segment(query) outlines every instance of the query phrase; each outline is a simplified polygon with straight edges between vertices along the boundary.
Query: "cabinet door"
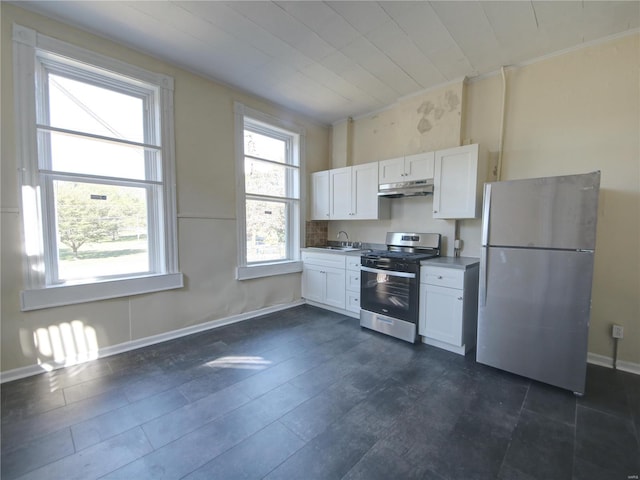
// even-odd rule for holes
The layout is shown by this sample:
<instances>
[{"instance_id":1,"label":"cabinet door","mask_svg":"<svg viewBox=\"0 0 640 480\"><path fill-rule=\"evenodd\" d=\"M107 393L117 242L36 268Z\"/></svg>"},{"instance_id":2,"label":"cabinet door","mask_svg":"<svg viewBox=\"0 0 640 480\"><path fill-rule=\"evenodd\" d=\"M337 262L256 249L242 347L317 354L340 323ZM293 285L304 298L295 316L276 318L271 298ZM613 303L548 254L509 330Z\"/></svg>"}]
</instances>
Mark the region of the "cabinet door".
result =
<instances>
[{"instance_id":1,"label":"cabinet door","mask_svg":"<svg viewBox=\"0 0 640 480\"><path fill-rule=\"evenodd\" d=\"M346 288L349 290L359 292L361 287L360 276L360 271L348 270L346 273Z\"/></svg>"},{"instance_id":2,"label":"cabinet door","mask_svg":"<svg viewBox=\"0 0 640 480\"><path fill-rule=\"evenodd\" d=\"M345 270L343 269L324 268L325 275L324 279L325 285L324 284L325 297L322 303L341 309L345 309L345 296L346 292L345 287Z\"/></svg>"},{"instance_id":3,"label":"cabinet door","mask_svg":"<svg viewBox=\"0 0 640 480\"><path fill-rule=\"evenodd\" d=\"M407 156L406 155L404 164L405 172L404 181L413 180L434 179L434 166L435 152L426 152L418 154Z\"/></svg>"},{"instance_id":4,"label":"cabinet door","mask_svg":"<svg viewBox=\"0 0 640 480\"><path fill-rule=\"evenodd\" d=\"M302 297L314 301L321 303L324 303L325 293L325 271L323 267L304 264L303 268L302 283Z\"/></svg>"},{"instance_id":5,"label":"cabinet door","mask_svg":"<svg viewBox=\"0 0 640 480\"><path fill-rule=\"evenodd\" d=\"M347 291L346 294L346 310L356 313L360 313L360 296L359 292Z\"/></svg>"},{"instance_id":6,"label":"cabinet door","mask_svg":"<svg viewBox=\"0 0 640 480\"><path fill-rule=\"evenodd\" d=\"M351 204L352 188L352 167L341 168L330 170L330 219L352 219L352 208Z\"/></svg>"},{"instance_id":7,"label":"cabinet door","mask_svg":"<svg viewBox=\"0 0 640 480\"><path fill-rule=\"evenodd\" d=\"M356 219L378 219L378 207L379 203L378 192L378 165L374 163L352 166L351 204L352 206L351 218Z\"/></svg>"},{"instance_id":8,"label":"cabinet door","mask_svg":"<svg viewBox=\"0 0 640 480\"><path fill-rule=\"evenodd\" d=\"M475 218L478 212L476 203L477 199L478 151L478 145L474 144L435 152L433 218L449 218L453 219L468 218Z\"/></svg>"},{"instance_id":9,"label":"cabinet door","mask_svg":"<svg viewBox=\"0 0 640 480\"><path fill-rule=\"evenodd\" d=\"M317 172L311 175L311 205L310 220L329 220L329 215L330 204L329 197L330 188L329 183L329 170L325 171Z\"/></svg>"},{"instance_id":10,"label":"cabinet door","mask_svg":"<svg viewBox=\"0 0 640 480\"><path fill-rule=\"evenodd\" d=\"M401 182L405 180L405 176L404 157L385 160L379 162L379 184L384 184Z\"/></svg>"},{"instance_id":11,"label":"cabinet door","mask_svg":"<svg viewBox=\"0 0 640 480\"><path fill-rule=\"evenodd\" d=\"M425 294L424 302L426 305L426 309L424 321L424 336L439 340L457 346L461 346L463 342L462 338L463 290L449 288L429 285L426 285L424 290Z\"/></svg>"}]
</instances>

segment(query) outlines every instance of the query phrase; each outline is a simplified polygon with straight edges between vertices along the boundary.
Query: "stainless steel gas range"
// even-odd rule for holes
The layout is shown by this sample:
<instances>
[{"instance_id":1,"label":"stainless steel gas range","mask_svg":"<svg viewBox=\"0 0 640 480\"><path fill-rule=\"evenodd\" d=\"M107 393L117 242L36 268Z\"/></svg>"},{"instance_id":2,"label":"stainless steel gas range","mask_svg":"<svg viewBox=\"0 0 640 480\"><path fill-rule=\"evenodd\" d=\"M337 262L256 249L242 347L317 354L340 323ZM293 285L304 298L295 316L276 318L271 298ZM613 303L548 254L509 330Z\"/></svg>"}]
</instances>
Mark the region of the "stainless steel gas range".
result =
<instances>
[{"instance_id":1,"label":"stainless steel gas range","mask_svg":"<svg viewBox=\"0 0 640 480\"><path fill-rule=\"evenodd\" d=\"M372 250L361 255L361 298L360 325L367 328L413 343L416 341L418 320L420 261L439 256L441 243L441 235L430 233L412 233L388 232L386 238L387 250Z\"/></svg>"}]
</instances>

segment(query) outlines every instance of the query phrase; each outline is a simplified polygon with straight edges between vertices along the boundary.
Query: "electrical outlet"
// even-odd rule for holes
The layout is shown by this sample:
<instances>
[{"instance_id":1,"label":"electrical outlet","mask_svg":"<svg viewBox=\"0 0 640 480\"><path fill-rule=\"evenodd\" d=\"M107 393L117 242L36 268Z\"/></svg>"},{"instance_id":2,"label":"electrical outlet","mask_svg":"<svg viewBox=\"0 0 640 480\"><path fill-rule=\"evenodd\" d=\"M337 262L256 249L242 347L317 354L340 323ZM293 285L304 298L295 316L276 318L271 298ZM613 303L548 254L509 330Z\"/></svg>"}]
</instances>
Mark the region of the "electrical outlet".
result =
<instances>
[{"instance_id":1,"label":"electrical outlet","mask_svg":"<svg viewBox=\"0 0 640 480\"><path fill-rule=\"evenodd\" d=\"M612 328L612 336L613 338L622 339L623 337L623 326L614 324Z\"/></svg>"}]
</instances>

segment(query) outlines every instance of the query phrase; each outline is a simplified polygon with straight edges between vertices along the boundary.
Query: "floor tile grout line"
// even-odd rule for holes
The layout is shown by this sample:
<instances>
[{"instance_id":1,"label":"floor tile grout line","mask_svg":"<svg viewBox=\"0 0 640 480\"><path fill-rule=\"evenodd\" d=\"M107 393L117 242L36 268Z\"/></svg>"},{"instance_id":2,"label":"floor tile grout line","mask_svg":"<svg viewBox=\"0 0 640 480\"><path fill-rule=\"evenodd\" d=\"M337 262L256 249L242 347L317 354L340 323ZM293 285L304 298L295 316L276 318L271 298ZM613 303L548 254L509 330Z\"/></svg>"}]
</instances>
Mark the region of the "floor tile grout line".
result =
<instances>
[{"instance_id":1,"label":"floor tile grout line","mask_svg":"<svg viewBox=\"0 0 640 480\"><path fill-rule=\"evenodd\" d=\"M634 423L632 415L627 415L625 416L614 413L608 410L604 410L596 407L582 404L582 405L578 403L576 406L576 414L579 407L584 409L596 412L630 423ZM635 424L634 429L635 431Z\"/></svg>"},{"instance_id":2,"label":"floor tile grout line","mask_svg":"<svg viewBox=\"0 0 640 480\"><path fill-rule=\"evenodd\" d=\"M522 411L525 410L524 406L526 403L531 387L531 380L527 384L527 389L518 412L516 423L510 433L508 442L499 468L498 467L497 476L499 476L503 468L504 468L509 450L513 441L513 436L515 431L520 423L522 415Z\"/></svg>"}]
</instances>

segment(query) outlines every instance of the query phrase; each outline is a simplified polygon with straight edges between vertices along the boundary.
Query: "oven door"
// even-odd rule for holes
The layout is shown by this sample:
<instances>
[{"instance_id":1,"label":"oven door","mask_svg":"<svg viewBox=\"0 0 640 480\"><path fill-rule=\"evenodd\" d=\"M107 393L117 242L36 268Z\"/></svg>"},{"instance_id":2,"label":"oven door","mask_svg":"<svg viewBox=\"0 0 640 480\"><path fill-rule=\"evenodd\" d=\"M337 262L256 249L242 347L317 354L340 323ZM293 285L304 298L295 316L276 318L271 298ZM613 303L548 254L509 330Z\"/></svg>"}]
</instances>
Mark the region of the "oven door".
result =
<instances>
[{"instance_id":1,"label":"oven door","mask_svg":"<svg viewBox=\"0 0 640 480\"><path fill-rule=\"evenodd\" d=\"M361 308L379 314L417 324L418 316L418 277L417 272L399 272L365 266L361 266Z\"/></svg>"}]
</instances>

